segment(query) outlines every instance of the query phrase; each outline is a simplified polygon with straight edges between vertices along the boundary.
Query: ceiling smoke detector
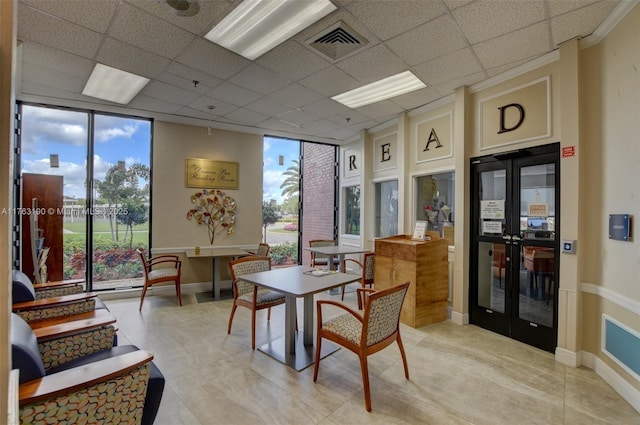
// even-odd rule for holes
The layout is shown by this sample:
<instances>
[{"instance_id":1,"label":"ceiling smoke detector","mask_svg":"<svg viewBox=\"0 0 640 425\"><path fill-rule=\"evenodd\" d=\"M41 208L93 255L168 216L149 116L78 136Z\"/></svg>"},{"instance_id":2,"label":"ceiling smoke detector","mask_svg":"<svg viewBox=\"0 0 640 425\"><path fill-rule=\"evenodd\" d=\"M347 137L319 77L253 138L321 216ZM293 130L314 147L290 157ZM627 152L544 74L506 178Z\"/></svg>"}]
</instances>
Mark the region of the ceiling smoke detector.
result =
<instances>
[{"instance_id":1,"label":"ceiling smoke detector","mask_svg":"<svg viewBox=\"0 0 640 425\"><path fill-rule=\"evenodd\" d=\"M315 50L332 60L335 61L353 53L361 49L370 42L342 21L339 21L334 24L320 33L307 40L307 44Z\"/></svg>"},{"instance_id":2,"label":"ceiling smoke detector","mask_svg":"<svg viewBox=\"0 0 640 425\"><path fill-rule=\"evenodd\" d=\"M197 0L156 0L161 4L172 10L176 15L186 17L194 16L199 12L200 8L199 1Z\"/></svg>"}]
</instances>

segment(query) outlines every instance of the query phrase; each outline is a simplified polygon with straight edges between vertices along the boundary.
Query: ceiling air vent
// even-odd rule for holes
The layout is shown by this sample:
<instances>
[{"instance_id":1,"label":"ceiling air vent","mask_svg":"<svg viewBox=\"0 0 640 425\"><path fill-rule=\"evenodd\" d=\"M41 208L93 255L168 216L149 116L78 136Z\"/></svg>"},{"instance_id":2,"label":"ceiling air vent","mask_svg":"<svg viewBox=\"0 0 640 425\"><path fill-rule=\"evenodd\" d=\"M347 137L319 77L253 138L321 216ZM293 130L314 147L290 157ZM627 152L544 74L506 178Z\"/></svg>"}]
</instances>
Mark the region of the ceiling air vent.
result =
<instances>
[{"instance_id":1,"label":"ceiling air vent","mask_svg":"<svg viewBox=\"0 0 640 425\"><path fill-rule=\"evenodd\" d=\"M368 40L359 34L342 21L338 22L313 37L307 41L308 45L325 56L334 61L342 58L360 49L368 44Z\"/></svg>"}]
</instances>

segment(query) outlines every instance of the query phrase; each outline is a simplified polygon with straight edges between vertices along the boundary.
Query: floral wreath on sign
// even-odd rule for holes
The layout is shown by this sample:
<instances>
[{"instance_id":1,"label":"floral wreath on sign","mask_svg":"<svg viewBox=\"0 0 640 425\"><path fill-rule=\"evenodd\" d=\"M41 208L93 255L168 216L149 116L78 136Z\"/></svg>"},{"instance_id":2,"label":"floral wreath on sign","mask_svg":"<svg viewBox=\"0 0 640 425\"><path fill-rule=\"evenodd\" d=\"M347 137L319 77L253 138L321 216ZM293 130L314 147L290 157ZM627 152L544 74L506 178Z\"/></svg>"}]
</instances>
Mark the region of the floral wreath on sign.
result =
<instances>
[{"instance_id":1,"label":"floral wreath on sign","mask_svg":"<svg viewBox=\"0 0 640 425\"><path fill-rule=\"evenodd\" d=\"M225 231L227 235L233 234L233 227L235 223L235 215L236 203L234 199L219 190L204 190L201 192L197 192L191 196L191 202L196 206L187 212L187 219L191 221L193 219L199 225L206 225L208 230L210 244L213 245L214 239Z\"/></svg>"}]
</instances>

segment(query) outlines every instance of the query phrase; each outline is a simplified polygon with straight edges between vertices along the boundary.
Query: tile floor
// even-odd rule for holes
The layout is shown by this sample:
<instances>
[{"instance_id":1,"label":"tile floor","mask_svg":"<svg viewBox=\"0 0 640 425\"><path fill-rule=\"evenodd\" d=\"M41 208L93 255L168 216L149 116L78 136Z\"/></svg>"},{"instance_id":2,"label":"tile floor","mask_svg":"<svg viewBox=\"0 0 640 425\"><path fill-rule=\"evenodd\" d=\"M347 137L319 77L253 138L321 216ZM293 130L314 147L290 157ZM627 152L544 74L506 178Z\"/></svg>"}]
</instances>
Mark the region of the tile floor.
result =
<instances>
[{"instance_id":1,"label":"tile floor","mask_svg":"<svg viewBox=\"0 0 640 425\"><path fill-rule=\"evenodd\" d=\"M570 368L556 362L550 354L471 325L459 326L448 321L417 329L402 325L401 331L408 359L410 380L404 378L401 359L397 346L393 345L369 358L373 410L369 413L365 411L358 358L348 350L342 349L321 361L318 383L313 382L313 367L297 372L260 352L250 349L250 314L248 309L238 308L230 336L226 332L231 300L198 303L186 284L183 293L183 306L179 307L175 296L161 288L147 295L142 313L138 312L138 298L105 301L118 320L120 344L132 343L153 352L156 362L168 381L155 425L264 424L386 424L503 424L513 425L536 424L591 424L640 425L640 415L595 373L587 368ZM271 321L267 323L265 311L258 313L257 345L282 334L284 326L284 305L273 309ZM355 306L355 294L347 294L345 302ZM297 314L302 321L301 303ZM340 298L323 294L322 298Z\"/></svg>"}]
</instances>

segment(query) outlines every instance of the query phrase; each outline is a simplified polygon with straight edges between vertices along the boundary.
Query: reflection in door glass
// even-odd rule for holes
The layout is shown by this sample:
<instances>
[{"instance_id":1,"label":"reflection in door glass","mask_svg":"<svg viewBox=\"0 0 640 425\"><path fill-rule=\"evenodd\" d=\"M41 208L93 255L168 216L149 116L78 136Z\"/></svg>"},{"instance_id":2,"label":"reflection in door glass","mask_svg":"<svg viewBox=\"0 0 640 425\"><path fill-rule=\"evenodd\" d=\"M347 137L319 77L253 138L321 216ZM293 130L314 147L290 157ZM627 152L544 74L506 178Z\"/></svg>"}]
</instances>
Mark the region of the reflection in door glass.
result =
<instances>
[{"instance_id":1,"label":"reflection in door glass","mask_svg":"<svg viewBox=\"0 0 640 425\"><path fill-rule=\"evenodd\" d=\"M554 290L555 280L555 256L554 249L537 246L522 246L521 255L522 260L519 275L519 317L523 320L539 325L552 327L553 323Z\"/></svg>"},{"instance_id":2,"label":"reflection in door glass","mask_svg":"<svg viewBox=\"0 0 640 425\"><path fill-rule=\"evenodd\" d=\"M505 313L505 276L506 266L505 245L486 242L479 242L477 278L478 296L478 305L493 312Z\"/></svg>"},{"instance_id":3,"label":"reflection in door glass","mask_svg":"<svg viewBox=\"0 0 640 425\"><path fill-rule=\"evenodd\" d=\"M536 240L551 240L555 239L555 163L546 164L524 167L521 168L520 177L520 229L521 237L525 239Z\"/></svg>"}]
</instances>

